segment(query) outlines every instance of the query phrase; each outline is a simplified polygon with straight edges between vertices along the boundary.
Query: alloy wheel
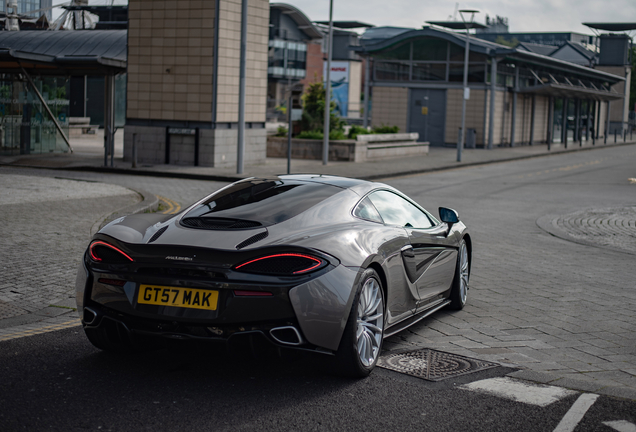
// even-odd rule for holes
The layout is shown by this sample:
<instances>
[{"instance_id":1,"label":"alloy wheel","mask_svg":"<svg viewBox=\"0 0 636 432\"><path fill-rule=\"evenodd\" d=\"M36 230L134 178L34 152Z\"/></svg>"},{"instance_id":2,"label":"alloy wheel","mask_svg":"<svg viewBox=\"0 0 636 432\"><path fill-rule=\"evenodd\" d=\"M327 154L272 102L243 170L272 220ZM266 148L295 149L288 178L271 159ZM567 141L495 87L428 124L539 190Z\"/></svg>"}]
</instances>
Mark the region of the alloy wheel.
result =
<instances>
[{"instance_id":1,"label":"alloy wheel","mask_svg":"<svg viewBox=\"0 0 636 432\"><path fill-rule=\"evenodd\" d=\"M383 294L380 285L376 279L372 277L365 281L360 294L358 304L357 329L356 331L357 349L360 361L365 367L369 367L373 365L379 356L383 334L384 318L384 307Z\"/></svg>"}]
</instances>

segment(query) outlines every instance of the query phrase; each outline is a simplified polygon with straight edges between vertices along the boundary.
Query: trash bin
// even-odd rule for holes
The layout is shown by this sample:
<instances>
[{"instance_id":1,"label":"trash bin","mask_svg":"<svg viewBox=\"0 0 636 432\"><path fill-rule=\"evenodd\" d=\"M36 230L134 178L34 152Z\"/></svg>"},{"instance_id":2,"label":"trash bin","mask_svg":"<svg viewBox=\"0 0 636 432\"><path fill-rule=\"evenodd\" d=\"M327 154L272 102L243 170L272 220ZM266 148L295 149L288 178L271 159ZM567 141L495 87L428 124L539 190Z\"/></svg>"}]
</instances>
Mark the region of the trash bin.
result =
<instances>
[{"instance_id":1,"label":"trash bin","mask_svg":"<svg viewBox=\"0 0 636 432\"><path fill-rule=\"evenodd\" d=\"M476 138L477 134L476 129L472 128L468 128L467 131L465 142L465 148L475 149L476 147L476 143L477 139Z\"/></svg>"}]
</instances>

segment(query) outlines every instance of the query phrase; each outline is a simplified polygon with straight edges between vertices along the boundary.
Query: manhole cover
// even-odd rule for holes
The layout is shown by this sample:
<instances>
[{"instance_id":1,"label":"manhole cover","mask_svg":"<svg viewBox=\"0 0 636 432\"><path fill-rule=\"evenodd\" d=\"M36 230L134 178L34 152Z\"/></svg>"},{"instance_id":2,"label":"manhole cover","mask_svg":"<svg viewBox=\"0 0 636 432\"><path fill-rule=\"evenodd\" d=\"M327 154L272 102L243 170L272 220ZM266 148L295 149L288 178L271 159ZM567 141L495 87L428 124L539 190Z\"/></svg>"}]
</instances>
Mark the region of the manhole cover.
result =
<instances>
[{"instance_id":1,"label":"manhole cover","mask_svg":"<svg viewBox=\"0 0 636 432\"><path fill-rule=\"evenodd\" d=\"M393 353L380 357L377 366L431 381L438 381L457 376L499 366L498 364L479 360L457 355L429 349L421 349L421 350Z\"/></svg>"}]
</instances>

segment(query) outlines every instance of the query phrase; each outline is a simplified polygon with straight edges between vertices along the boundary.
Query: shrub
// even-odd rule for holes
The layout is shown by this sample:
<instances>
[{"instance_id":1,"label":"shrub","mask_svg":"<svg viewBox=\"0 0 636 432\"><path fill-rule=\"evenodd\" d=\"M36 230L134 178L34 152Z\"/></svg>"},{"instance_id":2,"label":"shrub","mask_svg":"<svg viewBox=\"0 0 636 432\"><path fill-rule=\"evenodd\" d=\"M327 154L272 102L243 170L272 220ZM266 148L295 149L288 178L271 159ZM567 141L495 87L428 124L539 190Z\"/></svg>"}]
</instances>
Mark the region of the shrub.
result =
<instances>
[{"instance_id":1,"label":"shrub","mask_svg":"<svg viewBox=\"0 0 636 432\"><path fill-rule=\"evenodd\" d=\"M323 132L318 130L311 131L302 131L295 137L303 139L310 139L323 140L324 136ZM346 138L342 130L331 130L329 136L329 140L342 140L346 139Z\"/></svg>"},{"instance_id":2,"label":"shrub","mask_svg":"<svg viewBox=\"0 0 636 432\"><path fill-rule=\"evenodd\" d=\"M397 126L391 126L382 124L381 126L377 126L373 128L373 133L379 134L398 133L399 131L399 127Z\"/></svg>"},{"instance_id":3,"label":"shrub","mask_svg":"<svg viewBox=\"0 0 636 432\"><path fill-rule=\"evenodd\" d=\"M283 137L287 136L287 128L283 126L279 126L277 129L277 133L274 135L277 137Z\"/></svg>"},{"instance_id":4,"label":"shrub","mask_svg":"<svg viewBox=\"0 0 636 432\"><path fill-rule=\"evenodd\" d=\"M331 130L329 134L329 139L332 140L342 140L346 139L346 138L343 131L339 129L335 129L337 130Z\"/></svg>"},{"instance_id":5,"label":"shrub","mask_svg":"<svg viewBox=\"0 0 636 432\"><path fill-rule=\"evenodd\" d=\"M322 131L317 130L313 130L311 131L303 131L299 133L296 137L298 138L305 139L318 139L322 140L324 136Z\"/></svg>"},{"instance_id":6,"label":"shrub","mask_svg":"<svg viewBox=\"0 0 636 432\"><path fill-rule=\"evenodd\" d=\"M354 139L358 136L356 135L365 134L371 134L372 132L363 127L355 125L352 125L351 129L349 131L348 138L350 139Z\"/></svg>"}]
</instances>

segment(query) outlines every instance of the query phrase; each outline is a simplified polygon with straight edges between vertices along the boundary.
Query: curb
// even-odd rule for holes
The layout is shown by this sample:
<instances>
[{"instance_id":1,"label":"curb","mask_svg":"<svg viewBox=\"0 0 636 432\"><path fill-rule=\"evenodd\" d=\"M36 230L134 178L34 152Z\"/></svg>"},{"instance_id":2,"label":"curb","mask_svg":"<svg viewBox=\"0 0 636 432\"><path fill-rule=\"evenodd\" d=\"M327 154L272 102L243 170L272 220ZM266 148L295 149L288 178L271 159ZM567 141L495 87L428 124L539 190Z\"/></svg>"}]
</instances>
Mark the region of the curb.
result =
<instances>
[{"instance_id":1,"label":"curb","mask_svg":"<svg viewBox=\"0 0 636 432\"><path fill-rule=\"evenodd\" d=\"M551 150L545 153L526 155L472 162L457 162L436 167L386 173L372 174L356 177L362 180L371 180L386 179L411 175L422 174L460 168L477 166L550 156L576 152L631 145L636 145L636 142L601 144L594 146L578 147L566 149ZM142 170L129 168L115 168L96 166L53 167L0 163L0 166L7 166L40 169L93 172L167 178L199 180L226 182L234 182L251 176L236 176L174 172Z\"/></svg>"}]
</instances>

